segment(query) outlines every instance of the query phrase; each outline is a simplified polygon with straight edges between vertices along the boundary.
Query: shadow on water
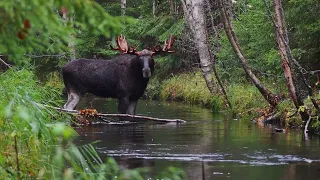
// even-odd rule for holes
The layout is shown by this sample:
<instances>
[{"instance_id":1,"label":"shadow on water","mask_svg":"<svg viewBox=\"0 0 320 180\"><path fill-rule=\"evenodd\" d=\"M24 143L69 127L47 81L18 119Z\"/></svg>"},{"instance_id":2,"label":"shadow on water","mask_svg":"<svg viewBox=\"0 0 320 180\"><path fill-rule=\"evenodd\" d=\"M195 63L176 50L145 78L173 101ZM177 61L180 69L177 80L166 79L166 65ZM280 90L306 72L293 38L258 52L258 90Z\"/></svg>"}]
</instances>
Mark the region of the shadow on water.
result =
<instances>
[{"instance_id":1,"label":"shadow on water","mask_svg":"<svg viewBox=\"0 0 320 180\"><path fill-rule=\"evenodd\" d=\"M100 155L104 158L111 156L115 158L120 165L127 168L146 167L151 167L154 172L158 172L169 166L181 167L187 172L189 179L202 179L202 162L204 162L205 179L316 179L320 179L320 139L313 136L311 140L305 141L300 131L288 131L284 133L275 133L273 127L267 126L260 126L245 120L234 120L227 114L212 114L209 110L179 103L140 100L137 109L138 114L163 118L178 118L187 120L187 123L178 125L174 124L150 124L140 123L133 125L98 125L76 128L80 135L76 144L86 144L98 141L94 145ZM116 101L89 97L84 97L77 108L94 107L100 112L116 113Z\"/></svg>"}]
</instances>

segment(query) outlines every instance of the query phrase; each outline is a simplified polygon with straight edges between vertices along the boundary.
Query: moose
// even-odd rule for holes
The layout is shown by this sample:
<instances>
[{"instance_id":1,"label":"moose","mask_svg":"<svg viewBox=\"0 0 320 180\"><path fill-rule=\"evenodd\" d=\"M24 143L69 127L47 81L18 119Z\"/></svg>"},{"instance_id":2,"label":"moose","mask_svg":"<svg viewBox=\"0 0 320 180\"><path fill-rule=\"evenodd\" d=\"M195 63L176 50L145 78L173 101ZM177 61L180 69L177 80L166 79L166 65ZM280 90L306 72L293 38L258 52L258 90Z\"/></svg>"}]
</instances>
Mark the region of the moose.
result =
<instances>
[{"instance_id":1,"label":"moose","mask_svg":"<svg viewBox=\"0 0 320 180\"><path fill-rule=\"evenodd\" d=\"M77 59L70 62L62 68L62 73L64 82L68 95L68 99L63 108L70 110L74 109L81 98L87 93L106 98L117 98L119 102L118 105L118 113L125 114L135 115L136 111L136 107L138 100L143 94L147 86L149 79L154 71L154 56L160 54L173 53L171 49L176 38L170 35L169 42L165 41L163 47L158 45L150 49L144 49L141 51L136 51L136 47L129 46L124 36L117 36L117 48L110 47L114 50L118 50L123 53L109 60Z\"/></svg>"}]
</instances>

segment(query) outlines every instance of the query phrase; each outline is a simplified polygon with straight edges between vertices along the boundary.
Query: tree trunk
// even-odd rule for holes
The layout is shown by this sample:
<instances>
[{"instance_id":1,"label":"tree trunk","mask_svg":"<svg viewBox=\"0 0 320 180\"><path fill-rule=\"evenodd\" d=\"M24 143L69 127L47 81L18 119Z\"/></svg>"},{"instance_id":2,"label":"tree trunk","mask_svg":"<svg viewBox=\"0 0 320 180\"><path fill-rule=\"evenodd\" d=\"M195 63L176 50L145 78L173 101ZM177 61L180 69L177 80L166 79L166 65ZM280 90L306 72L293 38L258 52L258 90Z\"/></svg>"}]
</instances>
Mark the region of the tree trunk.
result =
<instances>
[{"instance_id":1,"label":"tree trunk","mask_svg":"<svg viewBox=\"0 0 320 180\"><path fill-rule=\"evenodd\" d=\"M186 0L186 2L182 0L181 1L183 5L185 15L187 23L193 33L193 39L197 49L199 56L201 69L208 88L211 94L212 94L216 91L213 85L211 71L212 73L212 65L210 52L208 44L208 40L205 23L203 9L204 1L202 0Z\"/></svg>"},{"instance_id":2,"label":"tree trunk","mask_svg":"<svg viewBox=\"0 0 320 180\"><path fill-rule=\"evenodd\" d=\"M265 99L270 105L274 107L278 105L278 101L275 95L261 83L259 79L253 73L250 66L248 64L246 59L243 54L240 46L232 27L230 18L229 17L223 5L223 0L218 0L219 7L221 16L224 26L224 28L230 43L232 46L234 51L237 55L244 70L247 75L252 82L257 88Z\"/></svg>"},{"instance_id":3,"label":"tree trunk","mask_svg":"<svg viewBox=\"0 0 320 180\"><path fill-rule=\"evenodd\" d=\"M126 12L126 0L121 0L121 16L125 16Z\"/></svg>"},{"instance_id":4,"label":"tree trunk","mask_svg":"<svg viewBox=\"0 0 320 180\"><path fill-rule=\"evenodd\" d=\"M282 62L282 67L284 71L285 76L290 95L296 108L299 108L299 104L297 99L295 87L294 82L291 71L292 65L289 64L288 55L287 57L287 52L284 41L286 41L284 35L284 31L283 27L284 23L282 20L284 20L280 17L282 16L280 8L280 3L278 0L274 0L274 7L276 30L276 39L278 46L279 52Z\"/></svg>"},{"instance_id":5,"label":"tree trunk","mask_svg":"<svg viewBox=\"0 0 320 180\"><path fill-rule=\"evenodd\" d=\"M70 34L70 38L68 44L69 51L70 57L71 61L72 60L76 59L76 55L75 42L75 38L74 34ZM73 23L72 24L73 18L69 17L67 12L64 12L63 15L63 19L67 20L66 21L66 22L70 22L71 26ZM66 23L66 27L67 25L69 23Z\"/></svg>"},{"instance_id":6,"label":"tree trunk","mask_svg":"<svg viewBox=\"0 0 320 180\"><path fill-rule=\"evenodd\" d=\"M285 24L284 18L284 14L281 2L280 0L274 0L274 10L275 22L276 39L278 46L279 52L282 62L282 68L283 68L289 91L291 97L293 102L298 110L300 106L304 106L304 104L302 96L301 88L298 87L298 81L297 83L298 76L294 74L293 70L294 68L294 62L293 58L289 44L289 41ZM309 116L307 112L305 111L301 112L302 111L299 112L303 120L305 121L307 120ZM303 76L306 85L309 85L305 78Z\"/></svg>"},{"instance_id":7,"label":"tree trunk","mask_svg":"<svg viewBox=\"0 0 320 180\"><path fill-rule=\"evenodd\" d=\"M155 18L156 6L156 0L153 0L152 6L153 4L152 8L153 6L152 13L154 18Z\"/></svg>"},{"instance_id":8,"label":"tree trunk","mask_svg":"<svg viewBox=\"0 0 320 180\"><path fill-rule=\"evenodd\" d=\"M173 0L170 0L170 14L173 15L174 15L175 11L174 8L174 4Z\"/></svg>"}]
</instances>

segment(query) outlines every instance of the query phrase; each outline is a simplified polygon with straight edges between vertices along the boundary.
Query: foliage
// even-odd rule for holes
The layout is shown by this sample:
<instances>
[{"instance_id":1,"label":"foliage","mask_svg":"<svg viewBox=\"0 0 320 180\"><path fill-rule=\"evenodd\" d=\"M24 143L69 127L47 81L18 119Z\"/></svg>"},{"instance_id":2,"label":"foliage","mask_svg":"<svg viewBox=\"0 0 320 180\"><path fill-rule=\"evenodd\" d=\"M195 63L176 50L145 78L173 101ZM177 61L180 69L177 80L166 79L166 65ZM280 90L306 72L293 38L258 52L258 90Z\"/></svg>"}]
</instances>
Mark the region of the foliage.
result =
<instances>
[{"instance_id":1,"label":"foliage","mask_svg":"<svg viewBox=\"0 0 320 180\"><path fill-rule=\"evenodd\" d=\"M2 20L0 24L0 53L11 57L10 60L18 64L24 62L25 54L36 54L43 53L47 54L54 53L64 53L68 51L68 43L70 43L70 36L79 34L83 31L87 32L91 35L101 34L107 37L115 34L120 31L121 21L129 22L127 18L119 17L112 17L99 5L96 2L87 0L81 1L80 0L72 1L53 0L47 1L40 0L32 1L23 0L21 1L0 1L0 17ZM67 14L68 18L62 18L62 14Z\"/></svg>"},{"instance_id":2,"label":"foliage","mask_svg":"<svg viewBox=\"0 0 320 180\"><path fill-rule=\"evenodd\" d=\"M234 7L237 13L236 18L232 21L235 32L239 40L242 50L250 65L256 73L256 74L269 75L273 74L278 75L282 73L280 61L276 45L273 25L270 21L263 3L263 1L254 1L256 0L244 1L240 0ZM221 50L216 54L219 60L217 64L228 72L232 74L233 81L239 77L244 77L244 73L240 76L239 75L237 67L240 65L236 56L233 51L225 34L223 32L221 39L220 38Z\"/></svg>"},{"instance_id":3,"label":"foliage","mask_svg":"<svg viewBox=\"0 0 320 180\"><path fill-rule=\"evenodd\" d=\"M288 26L290 43L291 43L291 47L295 57L304 67L314 70L320 62L320 45L318 40L320 35L320 16L318 12L320 11L320 2L317 0L304 0L306 1L298 0L289 0L285 5L286 18Z\"/></svg>"}]
</instances>

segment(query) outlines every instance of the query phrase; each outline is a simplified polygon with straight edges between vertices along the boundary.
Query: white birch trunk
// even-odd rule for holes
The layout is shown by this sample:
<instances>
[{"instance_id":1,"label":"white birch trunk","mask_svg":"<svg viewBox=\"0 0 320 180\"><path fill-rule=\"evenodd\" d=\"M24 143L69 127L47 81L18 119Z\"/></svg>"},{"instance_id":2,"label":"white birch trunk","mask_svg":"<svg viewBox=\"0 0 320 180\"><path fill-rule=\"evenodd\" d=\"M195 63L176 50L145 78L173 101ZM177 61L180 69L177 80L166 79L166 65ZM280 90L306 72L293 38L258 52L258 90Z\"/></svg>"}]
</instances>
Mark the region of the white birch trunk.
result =
<instances>
[{"instance_id":1,"label":"white birch trunk","mask_svg":"<svg viewBox=\"0 0 320 180\"><path fill-rule=\"evenodd\" d=\"M121 0L121 15L124 16L126 12L126 0Z\"/></svg>"},{"instance_id":2,"label":"white birch trunk","mask_svg":"<svg viewBox=\"0 0 320 180\"><path fill-rule=\"evenodd\" d=\"M216 91L213 84L212 79L212 67L211 56L208 44L208 40L205 23L204 14L204 0L180 0L183 4L184 11L186 19L187 22L190 28L193 33L193 38L199 55L201 68L202 72L208 88L212 95L215 91Z\"/></svg>"},{"instance_id":3,"label":"white birch trunk","mask_svg":"<svg viewBox=\"0 0 320 180\"><path fill-rule=\"evenodd\" d=\"M152 10L153 16L154 17L155 17L156 7L156 0L153 0L153 4L152 8L153 6L153 12Z\"/></svg>"},{"instance_id":4,"label":"white birch trunk","mask_svg":"<svg viewBox=\"0 0 320 180\"><path fill-rule=\"evenodd\" d=\"M75 42L75 38L74 34L70 34L69 43L68 41L68 45L70 57L71 61L72 60L76 59L76 55ZM67 13L63 13L62 17L66 20L66 22L72 22L69 24L73 25L72 24L73 19L69 17ZM68 23L66 23L67 26Z\"/></svg>"}]
</instances>

